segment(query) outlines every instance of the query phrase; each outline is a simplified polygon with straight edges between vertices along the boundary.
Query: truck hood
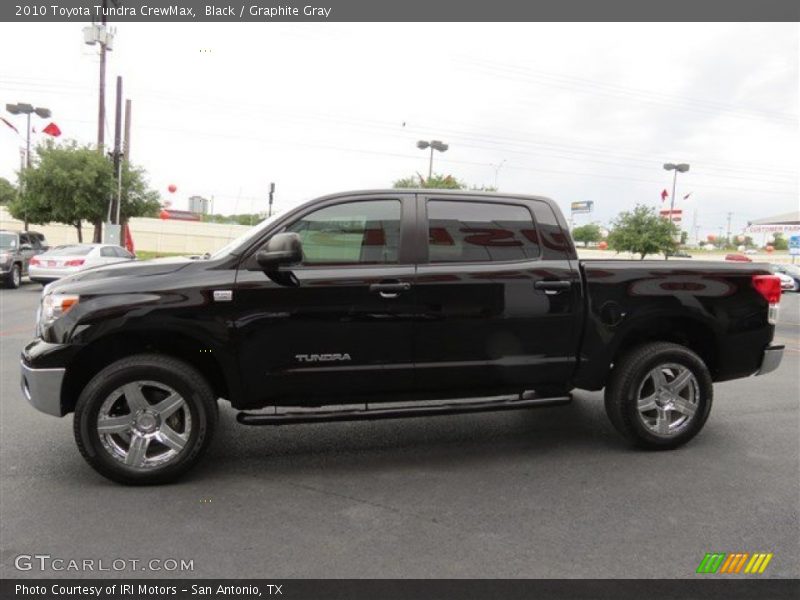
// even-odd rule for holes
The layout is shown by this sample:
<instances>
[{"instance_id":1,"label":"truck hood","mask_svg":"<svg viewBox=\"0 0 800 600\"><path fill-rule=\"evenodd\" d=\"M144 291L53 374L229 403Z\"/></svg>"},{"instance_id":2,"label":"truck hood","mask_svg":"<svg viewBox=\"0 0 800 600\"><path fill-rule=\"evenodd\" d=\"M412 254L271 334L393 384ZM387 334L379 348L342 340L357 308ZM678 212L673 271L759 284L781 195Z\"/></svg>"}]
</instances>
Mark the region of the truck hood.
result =
<instances>
[{"instance_id":1,"label":"truck hood","mask_svg":"<svg viewBox=\"0 0 800 600\"><path fill-rule=\"evenodd\" d=\"M118 289L123 279L126 283L125 287L141 287L143 282L136 282L138 278L170 274L180 270L191 264L196 264L198 260L187 257L168 257L143 261L128 261L90 268L53 282L46 287L47 291L61 291L73 293L88 292L103 292Z\"/></svg>"}]
</instances>

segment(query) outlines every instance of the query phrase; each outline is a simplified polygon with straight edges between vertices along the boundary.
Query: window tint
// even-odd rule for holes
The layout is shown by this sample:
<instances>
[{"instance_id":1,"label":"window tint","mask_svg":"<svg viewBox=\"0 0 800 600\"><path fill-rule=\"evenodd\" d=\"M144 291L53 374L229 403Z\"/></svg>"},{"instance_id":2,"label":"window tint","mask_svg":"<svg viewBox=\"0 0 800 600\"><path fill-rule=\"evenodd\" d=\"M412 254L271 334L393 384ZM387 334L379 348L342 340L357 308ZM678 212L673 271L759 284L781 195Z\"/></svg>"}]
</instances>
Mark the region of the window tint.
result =
<instances>
[{"instance_id":1,"label":"window tint","mask_svg":"<svg viewBox=\"0 0 800 600\"><path fill-rule=\"evenodd\" d=\"M539 257L540 251L537 234L530 211L526 207L515 205L478 202L430 200L427 204L429 227L429 261L433 263L450 262L475 262L525 260Z\"/></svg>"},{"instance_id":2,"label":"window tint","mask_svg":"<svg viewBox=\"0 0 800 600\"><path fill-rule=\"evenodd\" d=\"M307 215L286 229L299 234L303 244L304 264L322 265L359 264L389 264L398 262L400 230L401 204L399 200L375 200L344 203L324 208Z\"/></svg>"},{"instance_id":3,"label":"window tint","mask_svg":"<svg viewBox=\"0 0 800 600\"><path fill-rule=\"evenodd\" d=\"M115 253L118 257L123 258L129 259L133 258L133 255L124 248L118 246L113 248Z\"/></svg>"},{"instance_id":4,"label":"window tint","mask_svg":"<svg viewBox=\"0 0 800 600\"><path fill-rule=\"evenodd\" d=\"M100 253L102 257L116 257L118 256L113 247L102 247Z\"/></svg>"}]
</instances>

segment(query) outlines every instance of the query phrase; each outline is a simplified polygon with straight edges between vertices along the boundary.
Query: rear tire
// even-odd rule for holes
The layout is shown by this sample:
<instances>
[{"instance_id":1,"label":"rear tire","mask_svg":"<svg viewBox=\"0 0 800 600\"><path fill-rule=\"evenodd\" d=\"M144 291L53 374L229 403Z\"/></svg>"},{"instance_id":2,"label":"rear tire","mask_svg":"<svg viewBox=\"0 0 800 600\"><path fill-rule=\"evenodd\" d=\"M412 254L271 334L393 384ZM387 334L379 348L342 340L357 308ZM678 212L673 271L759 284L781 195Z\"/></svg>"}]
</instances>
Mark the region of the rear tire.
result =
<instances>
[{"instance_id":1,"label":"rear tire","mask_svg":"<svg viewBox=\"0 0 800 600\"><path fill-rule=\"evenodd\" d=\"M101 475L119 483L137 485L159 484L171 481L184 474L198 461L209 445L218 419L218 409L215 395L204 377L193 367L178 359L156 354L141 354L117 361L100 371L84 388L76 405L73 428L76 442L83 457Z\"/></svg>"},{"instance_id":2,"label":"rear tire","mask_svg":"<svg viewBox=\"0 0 800 600\"><path fill-rule=\"evenodd\" d=\"M666 450L676 448L691 440L704 426L712 406L713 388L711 376L706 365L696 353L681 345L663 342L642 344L623 355L616 363L605 393L605 405L608 416L614 426L625 438L638 447L653 450Z\"/></svg>"}]
</instances>

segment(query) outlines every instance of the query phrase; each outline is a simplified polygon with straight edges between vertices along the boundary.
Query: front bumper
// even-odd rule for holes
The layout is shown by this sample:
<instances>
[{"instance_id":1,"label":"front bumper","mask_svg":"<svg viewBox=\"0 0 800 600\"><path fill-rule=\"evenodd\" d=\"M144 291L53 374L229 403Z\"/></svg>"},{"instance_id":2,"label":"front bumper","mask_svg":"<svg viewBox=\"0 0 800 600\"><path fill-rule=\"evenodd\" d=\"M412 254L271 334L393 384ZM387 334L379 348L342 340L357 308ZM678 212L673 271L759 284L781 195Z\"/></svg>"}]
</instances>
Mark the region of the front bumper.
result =
<instances>
[{"instance_id":1,"label":"front bumper","mask_svg":"<svg viewBox=\"0 0 800 600\"><path fill-rule=\"evenodd\" d=\"M61 404L61 390L66 368L44 368L36 369L28 366L21 360L21 386L23 394L33 407L45 413L59 417L63 416Z\"/></svg>"},{"instance_id":2,"label":"front bumper","mask_svg":"<svg viewBox=\"0 0 800 600\"><path fill-rule=\"evenodd\" d=\"M778 346L769 346L764 351L760 368L756 373L757 376L769 373L777 369L782 360L784 349L783 344Z\"/></svg>"}]
</instances>

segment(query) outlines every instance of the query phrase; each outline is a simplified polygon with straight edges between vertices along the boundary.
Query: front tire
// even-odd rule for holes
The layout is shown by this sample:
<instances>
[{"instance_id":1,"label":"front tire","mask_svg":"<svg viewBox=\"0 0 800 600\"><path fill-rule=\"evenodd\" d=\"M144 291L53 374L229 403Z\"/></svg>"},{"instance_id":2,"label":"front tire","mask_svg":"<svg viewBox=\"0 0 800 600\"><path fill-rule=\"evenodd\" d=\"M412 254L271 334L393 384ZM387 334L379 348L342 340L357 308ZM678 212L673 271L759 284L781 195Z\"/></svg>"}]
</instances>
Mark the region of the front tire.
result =
<instances>
[{"instance_id":1,"label":"front tire","mask_svg":"<svg viewBox=\"0 0 800 600\"><path fill-rule=\"evenodd\" d=\"M20 288L21 280L21 266L18 264L14 264L11 269L6 276L5 286L9 288L14 289Z\"/></svg>"},{"instance_id":2,"label":"front tire","mask_svg":"<svg viewBox=\"0 0 800 600\"><path fill-rule=\"evenodd\" d=\"M141 354L117 361L100 371L84 388L76 405L74 421L74 435L79 449L85 460L100 474L118 483L138 485L167 483L184 474L198 461L210 443L217 422L218 412L215 395L204 377L193 367L175 358L153 354Z\"/></svg>"},{"instance_id":3,"label":"front tire","mask_svg":"<svg viewBox=\"0 0 800 600\"><path fill-rule=\"evenodd\" d=\"M706 365L696 353L681 345L663 342L641 344L617 360L605 393L605 405L608 416L614 426L624 437L637 446L652 450L664 450L676 448L691 440L704 426L712 406L713 388L711 376Z\"/></svg>"}]
</instances>

